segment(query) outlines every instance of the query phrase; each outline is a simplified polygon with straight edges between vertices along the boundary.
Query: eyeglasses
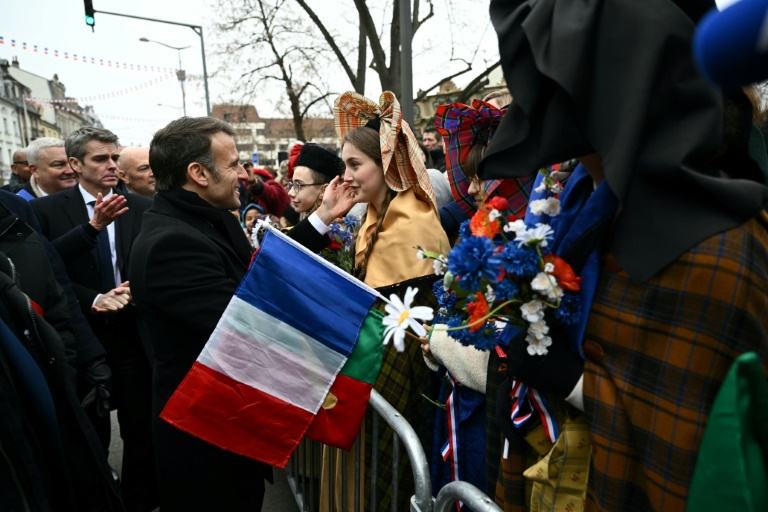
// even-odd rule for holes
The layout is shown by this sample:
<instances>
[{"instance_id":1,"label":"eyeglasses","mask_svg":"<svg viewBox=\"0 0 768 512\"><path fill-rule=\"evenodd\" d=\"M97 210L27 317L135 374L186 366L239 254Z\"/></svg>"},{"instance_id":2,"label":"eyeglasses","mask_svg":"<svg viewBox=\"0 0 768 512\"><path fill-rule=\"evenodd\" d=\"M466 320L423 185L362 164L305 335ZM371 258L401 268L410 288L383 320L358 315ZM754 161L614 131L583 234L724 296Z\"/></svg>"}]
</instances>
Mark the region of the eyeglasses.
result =
<instances>
[{"instance_id":1,"label":"eyeglasses","mask_svg":"<svg viewBox=\"0 0 768 512\"><path fill-rule=\"evenodd\" d=\"M295 188L297 194L300 193L302 187L313 186L320 186L325 184L323 183L303 183L287 182L286 185L286 190L289 191L293 188Z\"/></svg>"},{"instance_id":2,"label":"eyeglasses","mask_svg":"<svg viewBox=\"0 0 768 512\"><path fill-rule=\"evenodd\" d=\"M14 166L15 165L20 164L24 165L28 165L28 161L24 160L26 161L13 161Z\"/></svg>"}]
</instances>

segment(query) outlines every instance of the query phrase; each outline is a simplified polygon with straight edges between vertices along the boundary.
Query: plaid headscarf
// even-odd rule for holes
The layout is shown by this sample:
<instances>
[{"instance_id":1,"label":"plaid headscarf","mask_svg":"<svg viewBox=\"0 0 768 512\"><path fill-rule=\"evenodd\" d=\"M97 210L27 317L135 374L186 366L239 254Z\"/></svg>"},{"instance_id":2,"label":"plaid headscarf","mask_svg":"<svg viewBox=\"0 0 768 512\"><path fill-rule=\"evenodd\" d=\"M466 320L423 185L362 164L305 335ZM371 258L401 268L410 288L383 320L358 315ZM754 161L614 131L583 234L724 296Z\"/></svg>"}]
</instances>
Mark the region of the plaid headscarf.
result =
<instances>
[{"instance_id":1,"label":"plaid headscarf","mask_svg":"<svg viewBox=\"0 0 768 512\"><path fill-rule=\"evenodd\" d=\"M385 174L385 181L392 190L400 192L415 186L417 194L430 201L436 210L436 200L429 176L423 161L424 157L417 140L408 124L403 120L399 102L391 91L384 91L380 96L378 105L372 101L354 92L345 92L334 103L334 120L337 134L341 140L349 133L377 119L380 123L379 130L382 164Z\"/></svg>"},{"instance_id":2,"label":"plaid headscarf","mask_svg":"<svg viewBox=\"0 0 768 512\"><path fill-rule=\"evenodd\" d=\"M441 105L437 108L435 118L435 127L445 140L446 152L446 167L453 195L461 208L466 214L471 215L478 209L475 201L468 191L471 181L466 176L464 169L464 164L471 148L478 142L486 146L491 139L504 116L505 110L499 109L488 103L475 99L471 106L460 103ZM485 197L489 197L494 190L501 184L501 180L485 180L483 184L485 191Z\"/></svg>"}]
</instances>

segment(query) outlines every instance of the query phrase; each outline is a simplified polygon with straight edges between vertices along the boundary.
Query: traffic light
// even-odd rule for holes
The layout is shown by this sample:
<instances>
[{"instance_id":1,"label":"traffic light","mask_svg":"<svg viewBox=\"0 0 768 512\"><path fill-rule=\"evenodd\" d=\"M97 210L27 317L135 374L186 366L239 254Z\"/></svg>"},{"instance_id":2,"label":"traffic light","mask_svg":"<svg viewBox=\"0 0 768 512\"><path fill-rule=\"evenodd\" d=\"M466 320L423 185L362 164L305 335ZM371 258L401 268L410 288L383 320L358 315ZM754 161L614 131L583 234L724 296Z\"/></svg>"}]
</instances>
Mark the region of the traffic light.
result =
<instances>
[{"instance_id":1,"label":"traffic light","mask_svg":"<svg viewBox=\"0 0 768 512\"><path fill-rule=\"evenodd\" d=\"M93 29L95 25L95 11L93 5L93 0L84 0L85 14L85 23Z\"/></svg>"}]
</instances>

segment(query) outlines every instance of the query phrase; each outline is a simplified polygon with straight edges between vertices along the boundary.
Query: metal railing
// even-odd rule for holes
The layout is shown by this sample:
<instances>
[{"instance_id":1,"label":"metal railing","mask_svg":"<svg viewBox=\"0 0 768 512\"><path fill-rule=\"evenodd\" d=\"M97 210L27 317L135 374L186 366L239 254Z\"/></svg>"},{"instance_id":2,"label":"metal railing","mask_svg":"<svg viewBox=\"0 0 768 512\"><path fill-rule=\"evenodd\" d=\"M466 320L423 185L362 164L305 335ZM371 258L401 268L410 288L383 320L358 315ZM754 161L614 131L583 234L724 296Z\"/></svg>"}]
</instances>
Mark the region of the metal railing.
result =
<instances>
[{"instance_id":1,"label":"metal railing","mask_svg":"<svg viewBox=\"0 0 768 512\"><path fill-rule=\"evenodd\" d=\"M448 512L456 501L461 501L464 505L469 507L472 511L481 512L504 512L490 498L476 487L468 482L456 481L445 485L439 492L434 505L434 512Z\"/></svg>"},{"instance_id":2,"label":"metal railing","mask_svg":"<svg viewBox=\"0 0 768 512\"><path fill-rule=\"evenodd\" d=\"M372 390L369 402L373 410L372 429L372 446L377 447L381 419L394 430L393 443L393 461L390 475L382 475L383 479L391 476L392 488L392 510L396 512L398 489L399 457L402 443L408 456L413 473L415 492L410 499L410 512L432 512L433 502L428 464L425 453L414 429L378 392ZM287 470L288 482L301 512L315 512L314 508L319 501L320 490L319 483L321 444L305 438L299 446L290 461ZM359 484L362 469L361 458L362 447L358 436L353 449L355 454L354 473L354 511L359 512L362 491ZM380 472L377 449L373 449L371 455L371 483L370 508L371 512L377 512L376 485ZM342 502L347 503L347 465L341 460L341 490ZM329 509L333 511L335 477L328 478L329 494ZM335 450L329 450L330 468L334 468Z\"/></svg>"},{"instance_id":3,"label":"metal railing","mask_svg":"<svg viewBox=\"0 0 768 512\"><path fill-rule=\"evenodd\" d=\"M435 502L432 496L429 468L425 453L415 431L402 415L376 391L372 390L369 403L373 412L371 426L373 448L378 445L381 418L394 432L391 474L380 477L392 479L392 511L397 512L398 479L401 442L405 449L413 472L414 495L410 497L410 512L447 512L456 501L461 501L475 512L502 512L500 508L486 495L476 487L466 482L451 482L441 489ZM316 512L319 503L322 460L322 444L305 438L292 457L287 468L288 482L301 512ZM361 501L360 475L364 470L361 460L363 448L359 436L353 447L354 459L354 511L359 512ZM377 450L372 448L370 470L370 512L377 512L377 484L380 474ZM348 478L346 461L341 460L341 494L344 505L348 503ZM328 510L335 511L335 477L331 469L328 481ZM334 468L337 457L336 450L328 450L329 468Z\"/></svg>"}]
</instances>

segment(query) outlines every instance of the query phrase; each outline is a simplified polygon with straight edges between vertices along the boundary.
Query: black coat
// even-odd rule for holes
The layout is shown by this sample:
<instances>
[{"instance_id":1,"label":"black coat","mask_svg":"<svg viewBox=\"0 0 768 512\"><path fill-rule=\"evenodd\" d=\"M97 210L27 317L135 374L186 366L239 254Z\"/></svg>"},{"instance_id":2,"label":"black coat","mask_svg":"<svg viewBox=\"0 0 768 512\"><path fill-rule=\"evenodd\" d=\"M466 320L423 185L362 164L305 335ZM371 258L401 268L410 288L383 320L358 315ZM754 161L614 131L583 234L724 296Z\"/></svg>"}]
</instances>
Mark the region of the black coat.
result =
<instances>
[{"instance_id":1,"label":"black coat","mask_svg":"<svg viewBox=\"0 0 768 512\"><path fill-rule=\"evenodd\" d=\"M213 209L195 194L178 188L157 194L154 206L145 214L141 232L134 245L129 272L133 295L143 326L142 334L147 336L154 350L153 395L154 436L160 483L161 509L165 512L180 510L258 510L263 496L263 479L272 473L270 467L255 461L220 449L173 427L159 419L159 414L202 350L246 272L250 261L249 244L235 218L226 212L217 220ZM320 250L329 243L329 237L320 234L306 221L290 231L290 235L313 250Z\"/></svg>"},{"instance_id":2,"label":"black coat","mask_svg":"<svg viewBox=\"0 0 768 512\"><path fill-rule=\"evenodd\" d=\"M22 279L36 275L40 265L36 260L40 252L30 254L29 248L41 244L51 265L55 279L65 292L74 341L74 347L77 353L77 366L79 367L97 358L104 357L106 352L91 330L80 308L65 266L58 253L48 240L41 236L39 223L27 201L13 194L0 191L0 221L10 229L0 229L0 249L14 261ZM20 282L26 293L36 300L37 295L27 282ZM45 311L50 311L53 306L49 303L41 305ZM50 315L46 319L56 327L56 322ZM67 338L63 336L64 342L68 342ZM35 234L30 233L29 228L33 230Z\"/></svg>"},{"instance_id":3,"label":"black coat","mask_svg":"<svg viewBox=\"0 0 768 512\"><path fill-rule=\"evenodd\" d=\"M3 452L1 474L7 469L13 472L14 485L10 482L14 496L26 498L33 510L76 511L114 511L123 510L118 491L96 435L81 406L75 390L75 369L65 361L64 345L56 330L33 310L27 297L13 281L11 266L5 255L0 253L4 270L0 273L0 381L0 407L0 435ZM50 266L43 260L41 273L52 274ZM14 506L6 504L2 493L0 501L15 510Z\"/></svg>"}]
</instances>

